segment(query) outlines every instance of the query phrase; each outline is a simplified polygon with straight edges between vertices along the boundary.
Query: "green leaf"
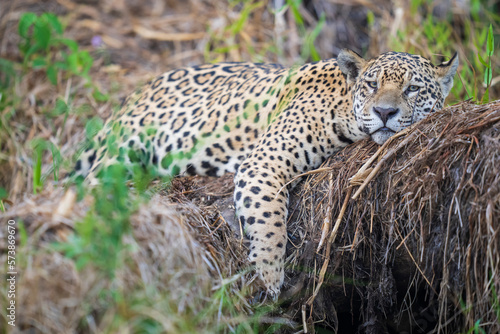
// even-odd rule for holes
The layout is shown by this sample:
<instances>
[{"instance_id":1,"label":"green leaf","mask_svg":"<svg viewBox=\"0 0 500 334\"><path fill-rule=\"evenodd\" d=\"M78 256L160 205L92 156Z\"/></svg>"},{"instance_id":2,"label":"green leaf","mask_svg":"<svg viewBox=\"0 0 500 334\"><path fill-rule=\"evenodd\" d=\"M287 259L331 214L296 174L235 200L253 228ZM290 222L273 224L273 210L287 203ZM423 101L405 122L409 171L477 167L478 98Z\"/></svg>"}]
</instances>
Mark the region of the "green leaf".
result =
<instances>
[{"instance_id":1,"label":"green leaf","mask_svg":"<svg viewBox=\"0 0 500 334\"><path fill-rule=\"evenodd\" d=\"M32 64L33 68L37 69L38 68L44 68L47 64L45 58L41 57L36 57L32 62Z\"/></svg>"},{"instance_id":2,"label":"green leaf","mask_svg":"<svg viewBox=\"0 0 500 334\"><path fill-rule=\"evenodd\" d=\"M472 0L469 9L474 21L479 21L479 15L482 10L483 5L481 4L481 0Z\"/></svg>"},{"instance_id":3,"label":"green leaf","mask_svg":"<svg viewBox=\"0 0 500 334\"><path fill-rule=\"evenodd\" d=\"M214 48L214 52L217 53L229 53L230 51L238 48L238 45L231 45L233 46L229 46Z\"/></svg>"},{"instance_id":4,"label":"green leaf","mask_svg":"<svg viewBox=\"0 0 500 334\"><path fill-rule=\"evenodd\" d=\"M15 79L16 75L16 72L14 68L14 64L12 62L2 58L0 58L0 87L1 89L5 89L9 87L12 79Z\"/></svg>"},{"instance_id":5,"label":"green leaf","mask_svg":"<svg viewBox=\"0 0 500 334\"><path fill-rule=\"evenodd\" d=\"M86 123L85 128L86 138L90 140L103 128L103 121L99 118L95 117L91 119Z\"/></svg>"},{"instance_id":6,"label":"green leaf","mask_svg":"<svg viewBox=\"0 0 500 334\"><path fill-rule=\"evenodd\" d=\"M481 100L481 103L484 104L489 102L489 86L485 91L485 92Z\"/></svg>"},{"instance_id":7,"label":"green leaf","mask_svg":"<svg viewBox=\"0 0 500 334\"><path fill-rule=\"evenodd\" d=\"M65 101L60 98L58 98L56 102L55 108L52 110L51 115L54 116L58 116L69 112L69 108L65 102Z\"/></svg>"},{"instance_id":8,"label":"green leaf","mask_svg":"<svg viewBox=\"0 0 500 334\"><path fill-rule=\"evenodd\" d=\"M484 77L484 82L487 87L490 85L492 78L492 69L489 67L488 67L485 72Z\"/></svg>"},{"instance_id":9,"label":"green leaf","mask_svg":"<svg viewBox=\"0 0 500 334\"><path fill-rule=\"evenodd\" d=\"M367 22L369 27L373 27L375 23L375 15L373 11L369 10L368 11L366 16ZM324 14L323 12L322 14Z\"/></svg>"},{"instance_id":10,"label":"green leaf","mask_svg":"<svg viewBox=\"0 0 500 334\"><path fill-rule=\"evenodd\" d=\"M299 8L301 0L287 0L286 2L290 7L291 10L294 17L295 22L300 26L302 26L304 25L304 21L300 12L300 8Z\"/></svg>"},{"instance_id":11,"label":"green leaf","mask_svg":"<svg viewBox=\"0 0 500 334\"><path fill-rule=\"evenodd\" d=\"M54 180L57 181L59 180L59 170L62 160L61 154L60 151L57 146L52 143L53 142L48 142L52 154L53 168L54 176Z\"/></svg>"},{"instance_id":12,"label":"green leaf","mask_svg":"<svg viewBox=\"0 0 500 334\"><path fill-rule=\"evenodd\" d=\"M435 28L432 21L432 16L429 15L427 19L424 24L424 32L426 36L429 40L434 40L435 38Z\"/></svg>"},{"instance_id":13,"label":"green leaf","mask_svg":"<svg viewBox=\"0 0 500 334\"><path fill-rule=\"evenodd\" d=\"M51 13L43 13L40 18L45 22L47 22L50 27L59 35L63 34L63 28L58 18L55 14Z\"/></svg>"},{"instance_id":14,"label":"green leaf","mask_svg":"<svg viewBox=\"0 0 500 334\"><path fill-rule=\"evenodd\" d=\"M85 267L85 265L89 262L90 258L85 256L82 256L78 257L75 263L77 270L80 270Z\"/></svg>"},{"instance_id":15,"label":"green leaf","mask_svg":"<svg viewBox=\"0 0 500 334\"><path fill-rule=\"evenodd\" d=\"M57 70L54 65L50 65L47 69L47 76L52 84L55 85L57 85Z\"/></svg>"},{"instance_id":16,"label":"green leaf","mask_svg":"<svg viewBox=\"0 0 500 334\"><path fill-rule=\"evenodd\" d=\"M492 25L490 24L488 33L487 42L487 52L489 56L492 56L494 51L494 38Z\"/></svg>"},{"instance_id":17,"label":"green leaf","mask_svg":"<svg viewBox=\"0 0 500 334\"><path fill-rule=\"evenodd\" d=\"M66 59L69 71L73 73L73 74L77 74L79 73L78 68L79 70L78 59L78 55L75 53L71 53L73 54L68 55Z\"/></svg>"},{"instance_id":18,"label":"green leaf","mask_svg":"<svg viewBox=\"0 0 500 334\"><path fill-rule=\"evenodd\" d=\"M67 61L69 66L69 70L74 74L79 75L86 75L92 66L93 60L87 51L80 52L71 54L67 57Z\"/></svg>"},{"instance_id":19,"label":"green leaf","mask_svg":"<svg viewBox=\"0 0 500 334\"><path fill-rule=\"evenodd\" d=\"M478 40L479 45L483 45L487 38L487 33L488 31L486 29L482 29L479 34L476 34L476 36ZM479 50L479 47L478 48Z\"/></svg>"},{"instance_id":20,"label":"green leaf","mask_svg":"<svg viewBox=\"0 0 500 334\"><path fill-rule=\"evenodd\" d=\"M82 51L78 53L81 67L81 74L86 75L89 71L93 64L93 59L88 52L89 51Z\"/></svg>"},{"instance_id":21,"label":"green leaf","mask_svg":"<svg viewBox=\"0 0 500 334\"><path fill-rule=\"evenodd\" d=\"M0 200L5 199L8 197L8 194L5 188L1 187L0 188Z\"/></svg>"},{"instance_id":22,"label":"green leaf","mask_svg":"<svg viewBox=\"0 0 500 334\"><path fill-rule=\"evenodd\" d=\"M22 15L19 21L18 28L19 35L24 38L28 38L28 31L32 24L37 21L38 18L36 14L31 12L27 12Z\"/></svg>"},{"instance_id":23,"label":"green leaf","mask_svg":"<svg viewBox=\"0 0 500 334\"><path fill-rule=\"evenodd\" d=\"M490 67L488 63L484 60L480 54L478 52L478 58L482 65L488 68Z\"/></svg>"},{"instance_id":24,"label":"green leaf","mask_svg":"<svg viewBox=\"0 0 500 334\"><path fill-rule=\"evenodd\" d=\"M65 38L54 38L53 41L67 46L72 52L77 52L78 50L78 43L75 41L71 39Z\"/></svg>"},{"instance_id":25,"label":"green leaf","mask_svg":"<svg viewBox=\"0 0 500 334\"><path fill-rule=\"evenodd\" d=\"M310 49L311 57L313 61L319 61L321 58L314 45L314 41L316 40L320 33L323 28L326 21L326 17L324 13L322 13L317 25L311 33L308 39L310 46L309 44Z\"/></svg>"},{"instance_id":26,"label":"green leaf","mask_svg":"<svg viewBox=\"0 0 500 334\"><path fill-rule=\"evenodd\" d=\"M36 194L43 186L41 177L42 163L43 152L46 147L46 142L40 139L36 139L32 141L31 145L33 149L33 159L34 163L33 168L33 193Z\"/></svg>"},{"instance_id":27,"label":"green leaf","mask_svg":"<svg viewBox=\"0 0 500 334\"><path fill-rule=\"evenodd\" d=\"M258 2L254 4L250 3L245 3L245 5L243 9L240 13L240 18L232 25L231 30L233 34L236 34L240 32L243 28L250 14L256 9L260 7L265 3L262 2Z\"/></svg>"},{"instance_id":28,"label":"green leaf","mask_svg":"<svg viewBox=\"0 0 500 334\"><path fill-rule=\"evenodd\" d=\"M97 88L94 88L93 95L94 99L99 102L105 102L109 100L109 96L108 94L104 94L100 92Z\"/></svg>"},{"instance_id":29,"label":"green leaf","mask_svg":"<svg viewBox=\"0 0 500 334\"><path fill-rule=\"evenodd\" d=\"M41 49L40 45L38 43L34 43L36 44L31 45L28 50L27 49L24 55L24 58L25 64L29 61L30 57Z\"/></svg>"},{"instance_id":30,"label":"green leaf","mask_svg":"<svg viewBox=\"0 0 500 334\"><path fill-rule=\"evenodd\" d=\"M34 39L41 49L48 50L49 44L51 37L51 30L47 23L41 21L37 21L34 26L33 35Z\"/></svg>"},{"instance_id":31,"label":"green leaf","mask_svg":"<svg viewBox=\"0 0 500 334\"><path fill-rule=\"evenodd\" d=\"M66 71L68 70L68 66L66 62L61 61L57 61L53 63L53 65L56 69L64 71Z\"/></svg>"}]
</instances>

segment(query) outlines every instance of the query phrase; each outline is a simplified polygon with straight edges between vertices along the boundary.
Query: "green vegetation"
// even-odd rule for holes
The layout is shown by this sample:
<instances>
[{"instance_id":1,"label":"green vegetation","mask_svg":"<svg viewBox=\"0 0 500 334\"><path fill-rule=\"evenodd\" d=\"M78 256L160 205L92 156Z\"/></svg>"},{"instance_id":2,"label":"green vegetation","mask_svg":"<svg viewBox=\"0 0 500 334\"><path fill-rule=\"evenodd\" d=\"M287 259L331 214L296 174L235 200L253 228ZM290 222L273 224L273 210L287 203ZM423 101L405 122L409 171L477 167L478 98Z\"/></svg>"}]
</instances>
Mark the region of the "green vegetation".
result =
<instances>
[{"instance_id":1,"label":"green vegetation","mask_svg":"<svg viewBox=\"0 0 500 334\"><path fill-rule=\"evenodd\" d=\"M483 103L491 101L490 90L492 78L499 75L498 67L491 66L494 55L494 35L498 35L498 25L500 21L500 16L494 12L494 7L489 10L479 1L473 1L471 8L471 20L463 20L458 26L450 12L445 18L438 18L432 15L421 16L422 13L431 14L434 2L430 0L412 0L411 5L411 14L404 17L406 24L404 29L398 30L396 35L388 41L389 48L398 51L421 54L431 58L435 55L444 55L450 57L457 51L459 55L461 66L453 88L450 94L454 103L467 99L471 99ZM496 29L494 30L492 22L494 22ZM498 55L495 60L498 62Z\"/></svg>"},{"instance_id":2,"label":"green vegetation","mask_svg":"<svg viewBox=\"0 0 500 334\"><path fill-rule=\"evenodd\" d=\"M52 143L48 141L37 138L32 141L31 143L33 151L33 159L34 163L33 170L33 193L35 194L43 188L42 171L42 164L43 156L45 151L49 151L52 155L53 167L53 173L54 181L59 181L59 167L62 160L59 149Z\"/></svg>"},{"instance_id":3,"label":"green vegetation","mask_svg":"<svg viewBox=\"0 0 500 334\"><path fill-rule=\"evenodd\" d=\"M87 51L79 51L77 42L73 40L62 37L63 33L63 27L59 20L54 14L48 13L44 13L38 17L35 13L24 13L19 20L19 35L22 41L19 45L19 49L24 59L23 64L26 68L30 68L34 70L40 69L44 71L52 84L56 86L58 71L65 75L71 74L82 76L90 79L88 73L92 65L93 60Z\"/></svg>"},{"instance_id":4,"label":"green vegetation","mask_svg":"<svg viewBox=\"0 0 500 334\"><path fill-rule=\"evenodd\" d=\"M19 17L18 32L20 40L18 47L21 58L18 62L0 58L0 141L6 154L0 156L0 165L8 163L10 157L21 156L25 157L31 156L31 171L26 171L32 177L32 190L35 194L41 190L45 179L52 173L55 181L59 181L59 170L63 161L61 157L60 149L56 143L36 134L30 141L23 144L19 139L25 136L38 121L36 114L30 121L28 115L22 114L25 107L25 102L19 92L26 83L35 76L46 77L51 85L58 87L65 85L69 88L73 80L82 80L85 88L91 91L93 98L99 102L107 102L108 96L100 92L88 73L94 61L88 51L81 51L77 42L64 36L64 28L58 17L50 13L44 13L38 16L34 13L28 12ZM45 117L49 128L60 135L64 132L66 121L72 109L70 103L74 95L67 90L65 96L59 96L46 104L39 104L34 101ZM46 152L51 155L52 169L42 176L42 163L47 160ZM39 82L42 86L47 83ZM50 87L44 86L49 91ZM56 141L60 142L61 138Z\"/></svg>"},{"instance_id":5,"label":"green vegetation","mask_svg":"<svg viewBox=\"0 0 500 334\"><path fill-rule=\"evenodd\" d=\"M44 72L51 83L54 85L58 85L58 74L64 79L68 79L72 76L79 76L86 79L88 85L92 86L94 96L98 101L103 102L109 98L102 94L92 83L89 75L89 71L93 64L93 60L88 51L81 51L76 41L63 37L64 31L63 27L58 17L51 13L44 13L38 17L35 13L23 13L19 21L18 31L22 41L19 45L19 50L23 58L23 66L24 72L31 70L40 70ZM57 105L55 109L61 109Z\"/></svg>"},{"instance_id":6,"label":"green vegetation","mask_svg":"<svg viewBox=\"0 0 500 334\"><path fill-rule=\"evenodd\" d=\"M286 36L278 35L275 37L279 40L271 40L267 41L257 49L255 45L255 41L250 39L242 30L245 26L250 24L250 18L266 10L273 10L272 14L276 17L282 18L289 10L293 16L293 22L297 29L300 41L298 57L295 59L295 63L300 64L310 60L317 61L321 59L320 55L314 43L324 26L325 22L325 17L323 13L314 27L308 27L302 15L302 0L286 0L281 8L272 9L266 6L266 1L243 0L245 1L229 1L229 6L233 9L237 6L241 7L238 17L227 25L221 31L215 32L209 31L211 37L209 43L205 44L204 57L207 62L219 62L224 60L228 55L235 54L247 53L253 62L269 62L272 60L284 58L283 50L279 46L283 41Z\"/></svg>"},{"instance_id":7,"label":"green vegetation","mask_svg":"<svg viewBox=\"0 0 500 334\"><path fill-rule=\"evenodd\" d=\"M56 249L64 252L66 256L75 259L77 269L81 269L87 265L91 265L108 278L114 277L114 273L123 261L121 257L124 251L123 236L130 232L129 223L130 216L137 208L140 201L130 196L126 181L126 168L119 165L114 165L102 172L101 185L92 189L91 194L94 199L93 205L88 212L83 221L75 224L75 233L67 243L56 244Z\"/></svg>"}]
</instances>

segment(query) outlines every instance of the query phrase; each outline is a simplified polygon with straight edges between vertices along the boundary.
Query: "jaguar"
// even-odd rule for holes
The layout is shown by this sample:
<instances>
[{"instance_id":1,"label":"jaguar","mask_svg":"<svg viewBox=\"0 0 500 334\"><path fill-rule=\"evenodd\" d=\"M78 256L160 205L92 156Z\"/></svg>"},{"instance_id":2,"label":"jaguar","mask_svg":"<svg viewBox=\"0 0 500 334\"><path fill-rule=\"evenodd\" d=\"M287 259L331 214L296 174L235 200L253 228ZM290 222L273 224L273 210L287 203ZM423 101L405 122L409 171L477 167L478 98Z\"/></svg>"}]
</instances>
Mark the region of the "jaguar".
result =
<instances>
[{"instance_id":1,"label":"jaguar","mask_svg":"<svg viewBox=\"0 0 500 334\"><path fill-rule=\"evenodd\" d=\"M354 142L368 137L381 145L395 133L422 119L431 112L441 109L453 85L453 78L458 68L458 58L456 54L448 61L436 66L422 56L399 52L388 52L367 60L351 50L342 50L336 59L330 59L287 68L276 64L230 63L209 64L172 70L157 77L128 97L119 111L109 118L91 146L84 151L76 163L75 172L94 184L102 167L116 162L128 166L137 163L155 169L160 176L181 174L219 176L227 172L234 173L234 200L237 218L250 242L249 259L271 295L278 296L284 281L284 261L287 239L286 226L289 191L296 183L296 176L318 167L333 153ZM110 140L118 146L118 150L109 148Z\"/></svg>"}]
</instances>

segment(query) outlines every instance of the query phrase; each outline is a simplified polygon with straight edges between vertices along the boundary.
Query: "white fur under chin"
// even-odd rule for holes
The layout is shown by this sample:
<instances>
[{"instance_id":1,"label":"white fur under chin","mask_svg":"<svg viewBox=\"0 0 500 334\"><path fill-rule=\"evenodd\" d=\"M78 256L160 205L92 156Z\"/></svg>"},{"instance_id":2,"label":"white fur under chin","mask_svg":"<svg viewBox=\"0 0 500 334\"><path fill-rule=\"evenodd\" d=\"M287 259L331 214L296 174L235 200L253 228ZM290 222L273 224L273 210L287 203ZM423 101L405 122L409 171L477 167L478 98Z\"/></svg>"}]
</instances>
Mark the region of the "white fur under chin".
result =
<instances>
[{"instance_id":1,"label":"white fur under chin","mask_svg":"<svg viewBox=\"0 0 500 334\"><path fill-rule=\"evenodd\" d=\"M371 135L372 140L378 144L381 145L385 143L390 137L394 135L394 132L390 131L377 131L377 132Z\"/></svg>"}]
</instances>

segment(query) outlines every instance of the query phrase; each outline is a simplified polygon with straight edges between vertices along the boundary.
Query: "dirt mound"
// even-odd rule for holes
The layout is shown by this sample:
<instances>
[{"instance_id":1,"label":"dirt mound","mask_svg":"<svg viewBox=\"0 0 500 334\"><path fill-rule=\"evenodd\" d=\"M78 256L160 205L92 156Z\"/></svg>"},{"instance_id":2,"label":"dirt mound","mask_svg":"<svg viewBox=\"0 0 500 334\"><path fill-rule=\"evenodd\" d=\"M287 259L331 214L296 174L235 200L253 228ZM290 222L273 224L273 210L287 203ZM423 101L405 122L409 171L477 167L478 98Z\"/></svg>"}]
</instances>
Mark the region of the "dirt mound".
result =
<instances>
[{"instance_id":1,"label":"dirt mound","mask_svg":"<svg viewBox=\"0 0 500 334\"><path fill-rule=\"evenodd\" d=\"M486 105L460 104L436 113L415 127L408 129L381 147L367 141L352 145L330 159L303 184L296 203L298 210L291 227L297 226L306 240L312 240L312 244L301 248L296 252L307 251L293 259L297 269L292 280L295 291L300 291L303 297L295 302L311 305L308 320L326 319L335 327L349 323L367 333L394 331L429 332L433 330L449 332L471 328L478 319L487 333L500 331L498 298L496 293L500 288L500 131L500 105L499 101ZM306 292L295 282L301 282ZM312 277L311 272L320 272Z\"/></svg>"}]
</instances>

